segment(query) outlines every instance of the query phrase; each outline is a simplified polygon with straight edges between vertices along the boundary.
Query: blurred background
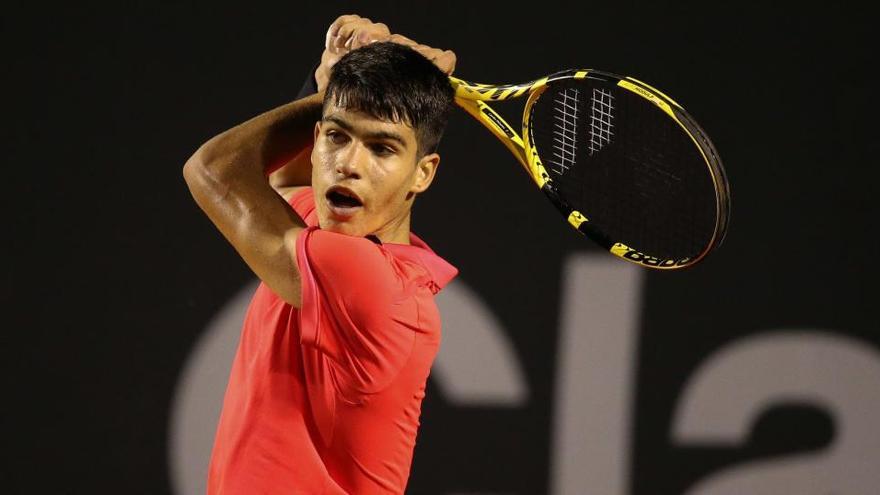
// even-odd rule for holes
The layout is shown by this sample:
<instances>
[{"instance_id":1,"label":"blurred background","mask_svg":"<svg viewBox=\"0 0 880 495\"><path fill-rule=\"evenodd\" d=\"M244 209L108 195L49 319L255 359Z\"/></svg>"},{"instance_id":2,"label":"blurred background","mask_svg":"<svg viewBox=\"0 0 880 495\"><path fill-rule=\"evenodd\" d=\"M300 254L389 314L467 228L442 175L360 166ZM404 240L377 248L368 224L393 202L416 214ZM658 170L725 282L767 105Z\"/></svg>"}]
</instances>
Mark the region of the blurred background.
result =
<instances>
[{"instance_id":1,"label":"blurred background","mask_svg":"<svg viewBox=\"0 0 880 495\"><path fill-rule=\"evenodd\" d=\"M700 265L677 274L644 271L600 251L567 226L498 142L461 111L453 117L441 147L442 167L433 188L417 203L413 229L462 273L440 296L445 341L430 378L408 494L876 494L880 485L880 357L875 291L877 191L877 94L870 76L876 62L871 17L847 5L802 3L608 2L572 3L325 2L261 2L61 4L13 2L2 17L4 106L5 240L0 295L7 318L2 334L3 446L0 492L13 494L201 494L220 403L254 277L193 202L181 177L182 164L200 144L223 129L293 99L320 56L327 26L342 13L359 13L423 43L457 51L459 77L487 83L521 82L569 67L595 68L636 77L661 89L687 108L715 141L731 181L733 205L729 234L723 246ZM498 105L515 117L519 105Z\"/></svg>"}]
</instances>

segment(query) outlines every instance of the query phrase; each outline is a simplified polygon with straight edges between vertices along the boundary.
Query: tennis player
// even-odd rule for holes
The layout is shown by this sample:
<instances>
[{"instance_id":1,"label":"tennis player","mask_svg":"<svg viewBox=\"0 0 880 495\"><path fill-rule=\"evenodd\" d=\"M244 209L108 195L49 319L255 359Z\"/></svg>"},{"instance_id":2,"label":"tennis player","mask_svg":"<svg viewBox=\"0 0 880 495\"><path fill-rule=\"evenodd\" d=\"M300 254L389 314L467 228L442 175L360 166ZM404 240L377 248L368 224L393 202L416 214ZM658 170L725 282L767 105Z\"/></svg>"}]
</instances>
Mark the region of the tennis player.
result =
<instances>
[{"instance_id":1,"label":"tennis player","mask_svg":"<svg viewBox=\"0 0 880 495\"><path fill-rule=\"evenodd\" d=\"M196 202L261 280L247 313L227 388L208 475L208 494L403 494L408 479L426 381L440 342L440 320L433 296L458 273L409 230L414 198L429 188L441 159L436 150L454 98L447 76L453 70L456 55L391 34L385 26L357 16L341 16L329 28L321 63L315 73L318 93L271 110L222 133L203 144L184 165L184 177Z\"/></svg>"}]
</instances>

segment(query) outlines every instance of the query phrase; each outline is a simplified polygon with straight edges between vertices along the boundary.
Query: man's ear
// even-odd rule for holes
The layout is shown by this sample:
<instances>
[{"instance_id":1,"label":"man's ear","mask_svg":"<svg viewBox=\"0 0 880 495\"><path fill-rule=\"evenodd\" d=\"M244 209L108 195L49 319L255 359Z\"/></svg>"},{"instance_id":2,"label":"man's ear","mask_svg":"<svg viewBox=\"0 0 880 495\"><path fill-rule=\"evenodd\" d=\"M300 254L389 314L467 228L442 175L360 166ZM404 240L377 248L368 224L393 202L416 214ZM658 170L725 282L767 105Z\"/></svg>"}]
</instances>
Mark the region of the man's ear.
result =
<instances>
[{"instance_id":1,"label":"man's ear","mask_svg":"<svg viewBox=\"0 0 880 495\"><path fill-rule=\"evenodd\" d=\"M320 120L315 123L314 132L313 144L310 155L310 160L313 165L316 161L316 153L318 152L318 148L317 143L320 132L321 126L321 122Z\"/></svg>"},{"instance_id":2,"label":"man's ear","mask_svg":"<svg viewBox=\"0 0 880 495\"><path fill-rule=\"evenodd\" d=\"M431 153L422 157L418 162L416 168L415 179L409 192L417 193L421 193L428 189L433 180L440 161L440 156L436 153Z\"/></svg>"}]
</instances>

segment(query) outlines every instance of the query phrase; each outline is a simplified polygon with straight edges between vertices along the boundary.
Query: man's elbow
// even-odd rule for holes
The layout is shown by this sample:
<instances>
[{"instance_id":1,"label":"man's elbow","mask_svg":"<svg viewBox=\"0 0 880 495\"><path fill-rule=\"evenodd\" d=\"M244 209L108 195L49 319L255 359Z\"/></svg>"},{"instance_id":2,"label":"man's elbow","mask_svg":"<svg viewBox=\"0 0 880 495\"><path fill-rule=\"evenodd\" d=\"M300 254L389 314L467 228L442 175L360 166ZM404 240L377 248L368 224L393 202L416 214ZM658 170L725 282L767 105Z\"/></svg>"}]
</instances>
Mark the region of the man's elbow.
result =
<instances>
[{"instance_id":1,"label":"man's elbow","mask_svg":"<svg viewBox=\"0 0 880 495\"><path fill-rule=\"evenodd\" d=\"M188 158L183 167L183 176L185 181L190 188L192 188L196 181L197 177L204 172L204 164L202 148L200 147L194 154Z\"/></svg>"},{"instance_id":2,"label":"man's elbow","mask_svg":"<svg viewBox=\"0 0 880 495\"><path fill-rule=\"evenodd\" d=\"M216 167L212 167L211 163L207 160L204 151L204 146L192 155L186 162L183 167L183 177L190 192L197 204L204 208L204 203L208 198L216 196L226 190L223 179Z\"/></svg>"},{"instance_id":3,"label":"man's elbow","mask_svg":"<svg viewBox=\"0 0 880 495\"><path fill-rule=\"evenodd\" d=\"M202 188L205 182L204 179L204 165L199 156L198 150L196 153L187 160L183 167L183 178L190 192L197 203L201 194Z\"/></svg>"},{"instance_id":4,"label":"man's elbow","mask_svg":"<svg viewBox=\"0 0 880 495\"><path fill-rule=\"evenodd\" d=\"M217 164L212 162L217 162L216 153L212 153L211 147L213 142L209 141L199 147L185 163L183 167L183 176L185 181L191 192L195 193L197 189L202 189L211 183L223 178L219 175L221 171ZM212 154L214 157L212 161Z\"/></svg>"}]
</instances>

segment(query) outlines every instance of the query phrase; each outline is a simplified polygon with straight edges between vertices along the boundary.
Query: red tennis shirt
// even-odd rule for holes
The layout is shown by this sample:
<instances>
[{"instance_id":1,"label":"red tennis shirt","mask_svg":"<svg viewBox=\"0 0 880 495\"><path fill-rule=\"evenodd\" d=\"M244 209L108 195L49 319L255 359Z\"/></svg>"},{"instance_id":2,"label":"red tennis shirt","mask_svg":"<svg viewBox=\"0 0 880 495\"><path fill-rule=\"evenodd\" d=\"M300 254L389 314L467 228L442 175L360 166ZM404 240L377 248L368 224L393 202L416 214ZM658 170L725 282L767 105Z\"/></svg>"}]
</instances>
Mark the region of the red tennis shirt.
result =
<instances>
[{"instance_id":1,"label":"red tennis shirt","mask_svg":"<svg viewBox=\"0 0 880 495\"><path fill-rule=\"evenodd\" d=\"M302 281L302 309L295 309L283 301L264 284L260 284L248 309L230 376L214 444L208 478L208 495L319 494L372 494L403 493L408 479L426 381L440 342L440 319L433 297L458 271L438 256L414 234L410 245L384 244L318 229L312 190L305 189L291 197L290 204L310 227L297 238L297 261Z\"/></svg>"}]
</instances>

